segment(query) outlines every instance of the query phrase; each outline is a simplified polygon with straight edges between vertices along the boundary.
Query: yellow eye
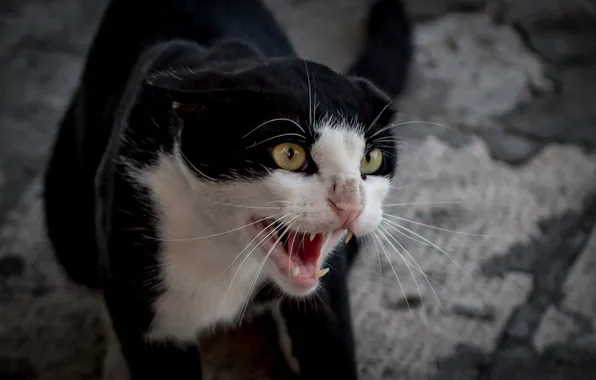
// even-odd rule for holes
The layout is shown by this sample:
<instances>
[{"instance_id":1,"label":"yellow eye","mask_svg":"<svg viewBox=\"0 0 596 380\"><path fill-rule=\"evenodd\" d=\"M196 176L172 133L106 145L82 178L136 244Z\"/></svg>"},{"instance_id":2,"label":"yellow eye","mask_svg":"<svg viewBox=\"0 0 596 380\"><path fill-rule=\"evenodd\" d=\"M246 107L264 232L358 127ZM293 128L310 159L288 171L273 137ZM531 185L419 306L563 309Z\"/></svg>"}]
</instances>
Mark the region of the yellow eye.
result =
<instances>
[{"instance_id":1,"label":"yellow eye","mask_svg":"<svg viewBox=\"0 0 596 380\"><path fill-rule=\"evenodd\" d=\"M370 151L364 155L361 161L361 172L364 174L372 174L376 172L381 167L383 160L383 156L380 150L375 148Z\"/></svg>"},{"instance_id":2,"label":"yellow eye","mask_svg":"<svg viewBox=\"0 0 596 380\"><path fill-rule=\"evenodd\" d=\"M274 160L279 167L285 170L292 171L296 171L303 167L306 160L306 154L304 148L296 144L290 143L283 143L278 145L273 149L272 154Z\"/></svg>"}]
</instances>

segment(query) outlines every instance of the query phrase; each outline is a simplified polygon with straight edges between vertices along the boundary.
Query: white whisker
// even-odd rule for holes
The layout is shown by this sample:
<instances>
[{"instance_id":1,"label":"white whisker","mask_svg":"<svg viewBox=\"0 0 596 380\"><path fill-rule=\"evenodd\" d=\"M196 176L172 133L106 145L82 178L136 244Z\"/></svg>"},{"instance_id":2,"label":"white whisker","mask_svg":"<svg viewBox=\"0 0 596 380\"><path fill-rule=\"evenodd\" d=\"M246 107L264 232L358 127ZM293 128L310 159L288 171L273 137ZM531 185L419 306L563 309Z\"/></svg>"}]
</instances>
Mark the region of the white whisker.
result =
<instances>
[{"instance_id":1,"label":"white whisker","mask_svg":"<svg viewBox=\"0 0 596 380\"><path fill-rule=\"evenodd\" d=\"M177 150L186 163L195 171L200 175L207 179L211 181L215 181L217 180L207 175L197 168L187 157L179 147Z\"/></svg>"},{"instance_id":2,"label":"white whisker","mask_svg":"<svg viewBox=\"0 0 596 380\"><path fill-rule=\"evenodd\" d=\"M248 149L253 148L259 145L267 142L273 140L283 137L290 136L296 136L302 139L306 138L302 135L295 133L285 133L283 134L277 135L263 140L257 143L255 143L248 147Z\"/></svg>"},{"instance_id":3,"label":"white whisker","mask_svg":"<svg viewBox=\"0 0 596 380\"><path fill-rule=\"evenodd\" d=\"M402 140L398 140L397 142L396 140L396 145L401 145L408 146L417 150L420 150L421 148L414 145L410 143L406 142ZM376 144L376 141L375 142Z\"/></svg>"},{"instance_id":4,"label":"white whisker","mask_svg":"<svg viewBox=\"0 0 596 380\"><path fill-rule=\"evenodd\" d=\"M423 223L408 219L394 215L390 214L385 214L386 216L400 220L409 223L429 228L436 230L447 232L460 235L472 236L485 237L492 237L497 238L502 236L495 236L486 234L472 233L452 230L444 228Z\"/></svg>"},{"instance_id":5,"label":"white whisker","mask_svg":"<svg viewBox=\"0 0 596 380\"><path fill-rule=\"evenodd\" d=\"M229 230L209 235L187 238L165 239L147 237L155 240L167 242L183 242L199 240L204 239L211 238L224 235L233 232L241 230L245 228L259 223L263 221L272 218L270 217L267 217L260 219L244 225L239 227L234 228Z\"/></svg>"},{"instance_id":6,"label":"white whisker","mask_svg":"<svg viewBox=\"0 0 596 380\"><path fill-rule=\"evenodd\" d=\"M425 184L429 183L429 182L434 180L437 178L428 178L419 182L411 184L398 186L391 185L391 190L404 189L406 189L414 187L418 187Z\"/></svg>"},{"instance_id":7,"label":"white whisker","mask_svg":"<svg viewBox=\"0 0 596 380\"><path fill-rule=\"evenodd\" d=\"M454 204L458 204L463 202L461 201L438 201L434 202L430 201L432 202L407 202L401 203L387 204L383 204L383 207L400 207L405 206L424 205L437 205Z\"/></svg>"},{"instance_id":8,"label":"white whisker","mask_svg":"<svg viewBox=\"0 0 596 380\"><path fill-rule=\"evenodd\" d=\"M292 262L292 257L294 244L288 244L288 246L289 252L288 250L289 255L290 263ZM288 280L292 281L291 280L291 270L292 266L290 265L288 265ZM296 233L298 233L300 226L299 224L298 227L296 229Z\"/></svg>"},{"instance_id":9,"label":"white whisker","mask_svg":"<svg viewBox=\"0 0 596 380\"><path fill-rule=\"evenodd\" d=\"M259 236L263 233L270 227L275 225L275 223L279 222L291 214L288 213L279 218L274 221L268 226L260 231L245 247L224 270L217 275L220 276L228 270L242 255ZM277 230L274 229L262 239L257 244L247 255L247 256L240 265L240 267L242 266L247 257L263 243Z\"/></svg>"},{"instance_id":10,"label":"white whisker","mask_svg":"<svg viewBox=\"0 0 596 380\"><path fill-rule=\"evenodd\" d=\"M297 122L287 118L275 118L270 120L269 120L259 125L243 136L242 136L241 140L245 138L253 132L262 127L270 123L278 121L283 121L292 123L304 133L306 132L304 130Z\"/></svg>"},{"instance_id":11,"label":"white whisker","mask_svg":"<svg viewBox=\"0 0 596 380\"><path fill-rule=\"evenodd\" d=\"M406 267L410 273L417 289L419 293L421 305L422 315L424 320L424 324L427 324L426 316L426 312L424 306L424 296L418 283L415 275L410 266L408 262L399 251L395 246L389 239L389 237L393 237L386 230L383 226L379 225L378 227L383 236L385 240L395 251Z\"/></svg>"},{"instance_id":12,"label":"white whisker","mask_svg":"<svg viewBox=\"0 0 596 380\"><path fill-rule=\"evenodd\" d=\"M303 60L305 68L307 78L308 90L308 103L309 127L312 131L314 119L314 113L312 101L312 92L310 78L310 74L308 69L308 65L306 60Z\"/></svg>"},{"instance_id":13,"label":"white whisker","mask_svg":"<svg viewBox=\"0 0 596 380\"><path fill-rule=\"evenodd\" d=\"M377 143L379 143L386 142L398 144L402 141L400 139L399 141L396 137L392 136L390 137L381 137L377 139L374 140L375 145Z\"/></svg>"},{"instance_id":14,"label":"white whisker","mask_svg":"<svg viewBox=\"0 0 596 380\"><path fill-rule=\"evenodd\" d=\"M410 124L421 123L439 126L449 129L453 128L448 126L448 125L436 122L422 121L405 121L401 122L391 123L378 131L374 134L370 136L370 139L386 130L391 128Z\"/></svg>"},{"instance_id":15,"label":"white whisker","mask_svg":"<svg viewBox=\"0 0 596 380\"><path fill-rule=\"evenodd\" d=\"M392 105L396 98L392 98L389 103L383 107L376 117L373 120L369 126L368 129L372 128L376 124L378 120L388 107ZM369 139L373 139L371 138L380 132L376 132L376 133L369 137Z\"/></svg>"},{"instance_id":16,"label":"white whisker","mask_svg":"<svg viewBox=\"0 0 596 380\"><path fill-rule=\"evenodd\" d=\"M406 235L407 238L411 240L424 245L431 246L430 244L425 241L418 238L414 236ZM388 225L391 226L392 230L395 228L389 223L393 222L385 218L384 219L383 217L382 222L384 222ZM400 234L405 234L407 233L402 231Z\"/></svg>"},{"instance_id":17,"label":"white whisker","mask_svg":"<svg viewBox=\"0 0 596 380\"><path fill-rule=\"evenodd\" d=\"M212 203L227 206L243 208L254 209L279 209L282 207L278 206L261 206L243 205L224 202L216 201L205 197L202 199L204 199Z\"/></svg>"},{"instance_id":18,"label":"white whisker","mask_svg":"<svg viewBox=\"0 0 596 380\"><path fill-rule=\"evenodd\" d=\"M379 267L380 279L380 283L382 289L383 286L383 282L382 265L381 258L377 241L373 238L372 240L374 244L377 255ZM375 234L375 230L371 233L374 235Z\"/></svg>"},{"instance_id":19,"label":"white whisker","mask_svg":"<svg viewBox=\"0 0 596 380\"><path fill-rule=\"evenodd\" d=\"M389 220L385 220L390 226L393 230L408 238L413 239L402 231L405 230L419 238L439 251L452 261L456 266L466 273L466 275L473 279L473 276L460 265L452 256L445 252L445 251L429 240L409 229L395 222Z\"/></svg>"},{"instance_id":20,"label":"white whisker","mask_svg":"<svg viewBox=\"0 0 596 380\"><path fill-rule=\"evenodd\" d=\"M383 229L388 237L396 243L408 255L415 267L423 276L430 288L438 302L442 310L445 310L440 299L434 288L431 284L431 281L436 284L443 288L445 288L433 279L428 276L414 258L405 247L404 245L399 242L399 240L389 233L389 231L381 226L378 227ZM392 244L393 247L403 259L405 259L402 255L400 251ZM414 276L413 272L411 276Z\"/></svg>"},{"instance_id":21,"label":"white whisker","mask_svg":"<svg viewBox=\"0 0 596 380\"><path fill-rule=\"evenodd\" d=\"M379 144L375 143L374 146L376 148L378 148L387 151L392 150L396 147L394 145L386 144Z\"/></svg>"},{"instance_id":22,"label":"white whisker","mask_svg":"<svg viewBox=\"0 0 596 380\"><path fill-rule=\"evenodd\" d=\"M238 322L241 322L243 319L255 286L261 272L269 257L277 245L290 228L291 226L291 222L297 218L296 217L289 221L285 231L280 234L278 238L269 250L262 261L255 275L252 283L247 294L246 300L243 305L241 313L238 319Z\"/></svg>"},{"instance_id":23,"label":"white whisker","mask_svg":"<svg viewBox=\"0 0 596 380\"><path fill-rule=\"evenodd\" d=\"M385 248L383 244L380 240L377 234L373 234L374 238L376 238L383 251L387 261L389 264L395 276L399 286L404 296L404 299L409 311L412 316L414 315L410 306L409 300L408 299L404 288L395 269Z\"/></svg>"},{"instance_id":24,"label":"white whisker","mask_svg":"<svg viewBox=\"0 0 596 380\"><path fill-rule=\"evenodd\" d=\"M412 260L411 262L419 273L426 277L428 281L430 281L443 289L447 289L444 286L432 278L425 274L421 267L419 266L414 258L407 250L399 240L390 234L389 235L392 240L396 242L400 247L404 249L404 250ZM421 243L427 245L425 242L418 240L414 240ZM383 220L382 222L388 222L384 220ZM391 227L387 226L389 227L387 228L393 228ZM411 236L410 239L412 239Z\"/></svg>"},{"instance_id":25,"label":"white whisker","mask_svg":"<svg viewBox=\"0 0 596 380\"><path fill-rule=\"evenodd\" d=\"M304 246L307 235L306 234L302 234L302 240L299 246L300 247L303 249L306 247ZM298 232L297 230L296 232Z\"/></svg>"},{"instance_id":26,"label":"white whisker","mask_svg":"<svg viewBox=\"0 0 596 380\"><path fill-rule=\"evenodd\" d=\"M331 236L332 235L328 233L325 240L322 245L321 250L321 252L325 252L324 251L330 240Z\"/></svg>"},{"instance_id":27,"label":"white whisker","mask_svg":"<svg viewBox=\"0 0 596 380\"><path fill-rule=\"evenodd\" d=\"M234 281L239 272L246 261L256 249L257 249L272 235L283 227L283 225L278 226L274 226L274 228L248 253L238 267L232 278L228 287L220 304L220 305L224 303L228 295ZM240 257L240 253L236 258ZM293 220L297 217L293 217L295 218L291 220ZM247 247L251 244L249 243Z\"/></svg>"},{"instance_id":28,"label":"white whisker","mask_svg":"<svg viewBox=\"0 0 596 380\"><path fill-rule=\"evenodd\" d=\"M374 137L379 134L385 131L394 127L394 124L390 124L380 129L369 137L369 139L373 142L375 142Z\"/></svg>"}]
</instances>

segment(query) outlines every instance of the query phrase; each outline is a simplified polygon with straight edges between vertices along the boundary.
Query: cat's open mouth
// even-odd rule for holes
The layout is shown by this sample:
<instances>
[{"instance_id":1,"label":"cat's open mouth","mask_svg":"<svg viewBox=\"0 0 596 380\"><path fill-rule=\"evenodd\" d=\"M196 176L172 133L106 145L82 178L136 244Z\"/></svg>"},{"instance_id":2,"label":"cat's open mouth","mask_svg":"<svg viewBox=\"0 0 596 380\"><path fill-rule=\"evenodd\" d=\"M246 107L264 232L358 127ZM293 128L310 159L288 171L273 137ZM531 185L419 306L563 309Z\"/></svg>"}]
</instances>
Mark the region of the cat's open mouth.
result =
<instances>
[{"instance_id":1,"label":"cat's open mouth","mask_svg":"<svg viewBox=\"0 0 596 380\"><path fill-rule=\"evenodd\" d=\"M328 272L329 268L321 269L323 252L326 245L334 236L338 237L341 231L325 233L306 234L290 230L276 222L266 219L253 225L258 236L255 241L259 242L265 239L265 243L260 244L269 256L269 260L275 264L280 272L295 286L308 289L316 285L318 280Z\"/></svg>"}]
</instances>

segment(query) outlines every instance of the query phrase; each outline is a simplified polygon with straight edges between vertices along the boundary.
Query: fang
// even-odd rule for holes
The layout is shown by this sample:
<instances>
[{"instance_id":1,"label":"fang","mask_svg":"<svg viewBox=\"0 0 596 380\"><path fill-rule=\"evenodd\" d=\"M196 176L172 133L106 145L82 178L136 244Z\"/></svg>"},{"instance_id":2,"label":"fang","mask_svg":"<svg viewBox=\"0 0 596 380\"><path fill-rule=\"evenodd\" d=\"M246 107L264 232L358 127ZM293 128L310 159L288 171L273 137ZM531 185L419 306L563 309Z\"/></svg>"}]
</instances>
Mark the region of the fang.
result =
<instances>
[{"instance_id":1,"label":"fang","mask_svg":"<svg viewBox=\"0 0 596 380\"><path fill-rule=\"evenodd\" d=\"M354 235L352 231L348 231L345 239L345 243L347 243L351 240Z\"/></svg>"},{"instance_id":2,"label":"fang","mask_svg":"<svg viewBox=\"0 0 596 380\"><path fill-rule=\"evenodd\" d=\"M317 278L321 278L326 275L329 271L329 267L322 269L317 269L316 273L315 273Z\"/></svg>"}]
</instances>

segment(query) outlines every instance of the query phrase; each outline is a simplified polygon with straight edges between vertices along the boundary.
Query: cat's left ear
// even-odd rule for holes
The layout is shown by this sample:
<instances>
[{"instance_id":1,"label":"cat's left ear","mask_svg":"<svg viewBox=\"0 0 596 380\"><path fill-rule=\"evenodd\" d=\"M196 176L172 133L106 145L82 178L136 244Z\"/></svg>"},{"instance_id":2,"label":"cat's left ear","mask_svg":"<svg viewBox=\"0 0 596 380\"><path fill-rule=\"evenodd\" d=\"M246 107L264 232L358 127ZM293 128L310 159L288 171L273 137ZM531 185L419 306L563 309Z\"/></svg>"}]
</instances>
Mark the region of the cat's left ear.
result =
<instances>
[{"instance_id":1,"label":"cat's left ear","mask_svg":"<svg viewBox=\"0 0 596 380\"><path fill-rule=\"evenodd\" d=\"M185 82L181 80L178 76L173 73L157 73L151 75L146 78L145 85L148 91L150 91L154 96L169 99L174 106L188 104L196 103L200 95L200 91L190 88L185 88Z\"/></svg>"},{"instance_id":2,"label":"cat's left ear","mask_svg":"<svg viewBox=\"0 0 596 380\"><path fill-rule=\"evenodd\" d=\"M156 96L169 98L176 109L183 111L185 107L196 108L197 102L213 96L222 96L220 89L234 87L233 76L226 70L222 70L222 63L234 58L240 62L249 58L258 59L264 55L256 48L243 42L234 40L222 40L207 49L192 42L182 41L172 41L164 44L161 51L154 60L151 68L145 79L145 86ZM242 69L241 63L237 64L236 69Z\"/></svg>"},{"instance_id":3,"label":"cat's left ear","mask_svg":"<svg viewBox=\"0 0 596 380\"><path fill-rule=\"evenodd\" d=\"M186 68L191 67L200 68L202 60L206 55L208 51L195 43L181 40L173 40L153 46L144 53L140 60L144 66L142 72L143 92L153 99L161 103L169 100L173 103L182 103L196 100L197 94L195 83L197 75L191 75L192 71Z\"/></svg>"},{"instance_id":4,"label":"cat's left ear","mask_svg":"<svg viewBox=\"0 0 596 380\"><path fill-rule=\"evenodd\" d=\"M184 119L192 115L201 108L199 105L203 105L212 101L213 95L213 91L202 89L194 85L200 78L195 77L182 80L180 76L175 73L161 73L147 77L145 83L145 87L154 103L156 107L166 107L177 116Z\"/></svg>"},{"instance_id":5,"label":"cat's left ear","mask_svg":"<svg viewBox=\"0 0 596 380\"><path fill-rule=\"evenodd\" d=\"M395 114L397 111L396 98L392 98L372 82L366 78L353 76L350 79L354 86L361 91L368 97L376 103L382 107L388 112Z\"/></svg>"}]
</instances>

